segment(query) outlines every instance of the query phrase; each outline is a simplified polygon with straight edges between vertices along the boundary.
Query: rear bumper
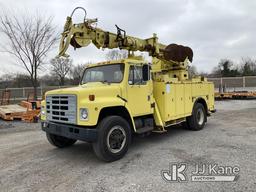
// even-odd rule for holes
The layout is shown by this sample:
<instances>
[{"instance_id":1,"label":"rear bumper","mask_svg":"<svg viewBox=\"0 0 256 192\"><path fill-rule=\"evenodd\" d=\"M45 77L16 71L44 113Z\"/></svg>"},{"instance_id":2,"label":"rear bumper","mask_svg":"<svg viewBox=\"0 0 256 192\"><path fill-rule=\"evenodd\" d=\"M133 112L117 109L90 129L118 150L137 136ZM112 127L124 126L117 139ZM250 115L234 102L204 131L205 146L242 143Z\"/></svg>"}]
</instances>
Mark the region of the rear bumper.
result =
<instances>
[{"instance_id":1,"label":"rear bumper","mask_svg":"<svg viewBox=\"0 0 256 192\"><path fill-rule=\"evenodd\" d=\"M84 141L89 142L93 142L97 140L98 132L97 134L97 129L93 128L83 127L72 125L57 123L49 122L45 121L41 123L42 130L48 133L61 136L72 139Z\"/></svg>"}]
</instances>

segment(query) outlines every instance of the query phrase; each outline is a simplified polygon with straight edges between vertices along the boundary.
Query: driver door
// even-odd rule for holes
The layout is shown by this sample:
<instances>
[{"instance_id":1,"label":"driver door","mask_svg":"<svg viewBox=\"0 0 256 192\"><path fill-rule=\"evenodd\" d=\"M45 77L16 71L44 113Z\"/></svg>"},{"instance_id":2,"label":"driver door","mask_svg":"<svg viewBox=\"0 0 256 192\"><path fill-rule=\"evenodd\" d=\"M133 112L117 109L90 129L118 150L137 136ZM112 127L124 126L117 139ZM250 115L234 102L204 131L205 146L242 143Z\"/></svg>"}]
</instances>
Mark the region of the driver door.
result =
<instances>
[{"instance_id":1,"label":"driver door","mask_svg":"<svg viewBox=\"0 0 256 192\"><path fill-rule=\"evenodd\" d=\"M153 94L152 93L152 84L151 80L145 81L143 81L142 72L142 65L131 65L129 71L129 76L127 90L128 102L127 102L129 109L130 109L133 116L141 116L151 114L153 113L153 109L151 107L151 102Z\"/></svg>"}]
</instances>

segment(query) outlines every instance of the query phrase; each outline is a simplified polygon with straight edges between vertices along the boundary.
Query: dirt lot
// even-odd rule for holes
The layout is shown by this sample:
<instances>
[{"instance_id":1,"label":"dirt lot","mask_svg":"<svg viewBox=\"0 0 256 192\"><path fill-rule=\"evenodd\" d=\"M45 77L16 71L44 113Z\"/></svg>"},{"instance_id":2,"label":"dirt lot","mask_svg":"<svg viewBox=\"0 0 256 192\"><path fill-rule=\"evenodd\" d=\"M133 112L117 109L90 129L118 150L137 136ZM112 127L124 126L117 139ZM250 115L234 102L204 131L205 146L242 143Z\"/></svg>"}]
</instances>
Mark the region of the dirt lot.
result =
<instances>
[{"instance_id":1,"label":"dirt lot","mask_svg":"<svg viewBox=\"0 0 256 192\"><path fill-rule=\"evenodd\" d=\"M29 124L17 122L6 123L0 120L0 191L107 191L169 191L203 191L255 191L256 185L256 101L222 101L216 102L217 113L210 118L205 129L198 132L193 132L185 130L179 127L174 128L170 128L168 133L161 135L153 134L145 138L135 137L128 153L124 158L116 162L110 163L106 163L99 161L93 153L91 145L86 143L78 142L74 146L64 149L58 149L50 145L46 140L45 133L40 130L40 124ZM216 163L220 165L240 166L239 179L235 182L207 182L205 183L189 181L185 183L168 183L163 180L160 173L164 169L168 169L170 163L175 162L186 162L188 166L192 166L196 163Z\"/></svg>"}]
</instances>

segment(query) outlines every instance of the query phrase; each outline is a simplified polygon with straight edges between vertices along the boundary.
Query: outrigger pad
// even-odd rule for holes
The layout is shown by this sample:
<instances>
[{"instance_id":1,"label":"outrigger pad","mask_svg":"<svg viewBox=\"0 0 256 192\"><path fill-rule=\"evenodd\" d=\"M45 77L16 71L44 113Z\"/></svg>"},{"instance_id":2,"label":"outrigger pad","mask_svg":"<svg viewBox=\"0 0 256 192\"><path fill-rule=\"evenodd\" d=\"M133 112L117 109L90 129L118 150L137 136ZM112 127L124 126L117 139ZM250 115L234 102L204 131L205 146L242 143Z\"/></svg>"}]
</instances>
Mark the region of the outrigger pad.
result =
<instances>
[{"instance_id":1,"label":"outrigger pad","mask_svg":"<svg viewBox=\"0 0 256 192\"><path fill-rule=\"evenodd\" d=\"M173 44L171 44L167 46L164 51L164 57L166 60L170 60L178 62L184 62L184 60L188 57L189 60L192 64L193 58L193 51L190 47L186 47L181 45Z\"/></svg>"}]
</instances>

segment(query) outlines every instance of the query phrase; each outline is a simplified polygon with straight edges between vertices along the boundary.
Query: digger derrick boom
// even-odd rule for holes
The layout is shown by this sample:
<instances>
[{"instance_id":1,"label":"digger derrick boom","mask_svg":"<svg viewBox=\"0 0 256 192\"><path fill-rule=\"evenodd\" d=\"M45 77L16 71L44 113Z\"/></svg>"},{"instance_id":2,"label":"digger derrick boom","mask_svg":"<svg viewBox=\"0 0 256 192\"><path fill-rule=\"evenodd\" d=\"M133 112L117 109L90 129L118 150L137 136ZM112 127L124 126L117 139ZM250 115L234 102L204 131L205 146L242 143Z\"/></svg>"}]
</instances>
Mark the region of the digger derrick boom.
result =
<instances>
[{"instance_id":1,"label":"digger derrick boom","mask_svg":"<svg viewBox=\"0 0 256 192\"><path fill-rule=\"evenodd\" d=\"M92 43L99 49L104 48L112 49L117 48L124 49L130 51L135 51L148 52L150 56L154 57L167 63L170 65L179 65L187 60L192 62L193 58L193 52L191 48L180 45L175 44L171 44L167 46L162 44L158 42L158 37L154 33L152 38L145 39L141 39L136 37L128 36L124 30L120 28L116 25L117 33L108 32L93 26L97 23L97 19L85 19L84 17L84 22L79 24L73 24L72 19L73 13L77 8L72 12L71 16L68 16L65 24L63 33L62 34L62 38L60 44L59 52L59 56L69 56L65 53L68 48L70 43L75 49L78 48L85 47ZM82 9L86 12L82 7Z\"/></svg>"},{"instance_id":2,"label":"digger derrick boom","mask_svg":"<svg viewBox=\"0 0 256 192\"><path fill-rule=\"evenodd\" d=\"M88 20L83 23L73 25L71 17L68 17L67 20L64 31L62 34L62 40L61 42L59 56L65 56L65 52L70 44L75 48L79 48L88 46L92 42L98 49L103 48L107 48L112 49L117 48L124 49L130 51L144 51L148 52L151 56L155 56L159 58L164 54L158 49L165 49L166 46L158 43L158 39L155 34L152 38L146 39L140 39L135 37L127 36L124 31L117 27L117 34L100 29L92 26L93 23L97 22L97 20ZM122 34L121 30L125 33Z\"/></svg>"}]
</instances>

